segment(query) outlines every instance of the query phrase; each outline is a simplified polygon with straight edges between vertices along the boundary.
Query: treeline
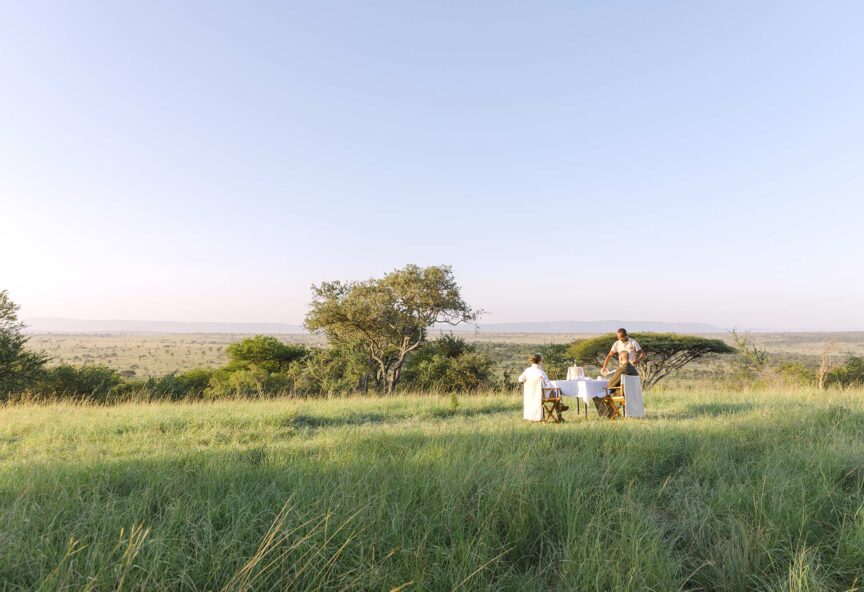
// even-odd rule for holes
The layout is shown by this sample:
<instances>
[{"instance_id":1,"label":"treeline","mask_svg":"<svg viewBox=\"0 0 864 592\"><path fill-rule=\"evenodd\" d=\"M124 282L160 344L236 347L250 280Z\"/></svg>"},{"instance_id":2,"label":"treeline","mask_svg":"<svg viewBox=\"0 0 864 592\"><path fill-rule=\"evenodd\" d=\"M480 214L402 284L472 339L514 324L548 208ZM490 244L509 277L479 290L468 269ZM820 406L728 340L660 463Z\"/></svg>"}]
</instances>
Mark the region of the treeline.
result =
<instances>
[{"instance_id":1,"label":"treeline","mask_svg":"<svg viewBox=\"0 0 864 592\"><path fill-rule=\"evenodd\" d=\"M260 398L276 396L318 396L330 394L375 391L380 387L375 365L362 357L362 353L337 347L323 348L286 344L271 336L257 336L233 343L227 347L228 363L218 368L202 368L143 379L128 379L110 367L94 365L45 367L32 376L28 385L15 393L7 393L5 398L13 400L40 400L71 399L102 403L130 400L212 400L224 398ZM493 376L494 363L487 355L476 351L476 347L457 337L447 335L427 342L407 358L401 380L402 388L419 391L461 392L503 388L502 382Z\"/></svg>"},{"instance_id":2,"label":"treeline","mask_svg":"<svg viewBox=\"0 0 864 592\"><path fill-rule=\"evenodd\" d=\"M646 359L638 369L644 388L649 389L670 376L680 376L681 370L695 362L725 358L721 372L709 372L703 367L698 371L701 377L729 389L793 386L828 388L864 387L864 359L855 355L846 355L844 362L824 356L814 364L789 360L782 354L770 354L753 343L748 335L732 331L732 346L721 340L691 335L664 333L633 333L629 335L642 346L646 353ZM617 335L611 334L581 339L568 344L549 344L540 349L544 359L544 368L551 377L565 376L567 367L573 364L581 365L590 373L597 372Z\"/></svg>"},{"instance_id":3,"label":"treeline","mask_svg":"<svg viewBox=\"0 0 864 592\"><path fill-rule=\"evenodd\" d=\"M117 371L104 366L49 366L48 355L30 350L17 314L18 308L5 291L0 291L0 400L72 398L103 402L137 399L170 400L216 399L225 397L314 396L342 393L393 393L397 390L459 392L514 388L515 377L511 371L496 372L494 360L475 346L449 334L429 341L427 331L436 326L475 322L482 313L465 303L449 266L407 266L375 279L350 282L325 282L312 288L313 297L305 322L307 329L327 336L328 348L286 344L273 337L259 336L233 343L227 349L229 362L221 368L192 370L143 379L126 379ZM633 333L648 356L638 369L646 389L694 362L729 356L735 385L769 385L781 381L817 385L821 388L864 385L864 360L851 355L844 364L832 366L826 356L818 369L796 363L774 363L767 353L733 331L734 347L718 339L663 333ZM601 366L616 335L608 334L564 344L552 344L541 347L546 372L554 378L565 376L567 367L575 363L592 372Z\"/></svg>"},{"instance_id":4,"label":"treeline","mask_svg":"<svg viewBox=\"0 0 864 592\"><path fill-rule=\"evenodd\" d=\"M228 363L218 368L201 368L142 379L128 379L115 369L99 365L41 367L26 384L0 398L13 401L70 399L99 403L110 403L131 400L164 400L175 401L214 400L226 398L265 398L277 396L296 396L307 397L380 391L382 386L376 365L359 351L338 347L322 348L284 343L272 336L256 336L230 344L227 349ZM427 343L407 357L400 381L402 389L417 392L462 393L483 390L505 390L515 388L515 376L508 372L495 373L495 360L472 344L452 335L444 335ZM734 355L729 364L730 372L722 381L730 387L768 385L782 383L804 386L847 387L864 385L864 359L852 355L842 364L831 368L820 378L819 369L797 362L770 363L755 350L745 351L728 348ZM549 344L539 348L547 372L553 377L565 376L567 367L577 360L594 371L613 336L609 335L576 341L571 344ZM671 348L678 338L667 334L634 334L654 358L655 367L645 366L643 379L649 384L655 377L664 347ZM719 349L717 344L705 344L688 336L681 336L684 343Z\"/></svg>"},{"instance_id":5,"label":"treeline","mask_svg":"<svg viewBox=\"0 0 864 592\"><path fill-rule=\"evenodd\" d=\"M27 350L22 324L17 317L18 306L10 300L6 291L0 292L0 399L7 400L14 395L38 397L76 396L102 400L123 398L137 392L168 399L235 396L261 396L278 393L309 395L340 392L379 392L391 394L399 388L458 391L497 386L492 382L493 361L462 340L450 337L428 341L428 330L437 325L454 325L474 321L481 315L463 300L450 266L408 266L366 281L324 282L312 288L313 297L305 322L307 329L327 336L328 348L311 348L284 344L275 338L260 336L233 344L228 348L229 364L214 370L202 369L139 381L125 380L111 369L97 366L46 368L47 355Z\"/></svg>"}]
</instances>

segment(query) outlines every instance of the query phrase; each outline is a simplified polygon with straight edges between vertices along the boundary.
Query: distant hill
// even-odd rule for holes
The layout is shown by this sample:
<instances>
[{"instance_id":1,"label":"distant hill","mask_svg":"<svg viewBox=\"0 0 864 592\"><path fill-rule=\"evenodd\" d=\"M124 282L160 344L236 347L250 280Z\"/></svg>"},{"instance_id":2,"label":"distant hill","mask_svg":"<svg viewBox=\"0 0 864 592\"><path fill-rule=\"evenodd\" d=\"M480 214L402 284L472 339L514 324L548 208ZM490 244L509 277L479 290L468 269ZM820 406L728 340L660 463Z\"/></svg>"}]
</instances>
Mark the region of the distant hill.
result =
<instances>
[{"instance_id":1,"label":"distant hill","mask_svg":"<svg viewBox=\"0 0 864 592\"><path fill-rule=\"evenodd\" d=\"M560 321L500 323L480 324L479 332L510 333L606 333L614 332L618 327L623 327L632 332L712 333L724 332L724 329L712 325L701 323L646 321L599 320L601 321ZM459 330L469 330L474 331L474 327L460 327Z\"/></svg>"},{"instance_id":2,"label":"distant hill","mask_svg":"<svg viewBox=\"0 0 864 592\"><path fill-rule=\"evenodd\" d=\"M33 333L215 333L260 334L281 334L304 333L305 329L298 325L278 323L235 323L201 322L147 321L123 320L86 320L46 317L35 317L24 321L28 326L27 331Z\"/></svg>"},{"instance_id":3,"label":"distant hill","mask_svg":"<svg viewBox=\"0 0 864 592\"><path fill-rule=\"evenodd\" d=\"M88 320L48 317L35 317L24 320L30 333L216 333L241 334L290 334L305 333L305 329L299 325L279 323L233 323L115 320ZM598 321L563 321L499 323L481 324L478 331L485 333L609 333L621 326L633 332L648 331L687 333L717 333L725 330L708 324L641 321L602 320ZM452 327L441 327L449 331L476 331L473 325Z\"/></svg>"}]
</instances>

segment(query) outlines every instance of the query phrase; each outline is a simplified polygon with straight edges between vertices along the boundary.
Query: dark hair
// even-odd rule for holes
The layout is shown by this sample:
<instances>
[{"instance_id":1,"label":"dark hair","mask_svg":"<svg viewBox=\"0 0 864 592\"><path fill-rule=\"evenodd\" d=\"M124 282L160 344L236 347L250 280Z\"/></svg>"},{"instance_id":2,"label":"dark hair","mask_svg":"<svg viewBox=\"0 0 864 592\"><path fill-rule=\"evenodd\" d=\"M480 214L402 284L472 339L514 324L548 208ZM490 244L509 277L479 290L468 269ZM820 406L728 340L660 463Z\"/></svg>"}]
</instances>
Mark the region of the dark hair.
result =
<instances>
[{"instance_id":1,"label":"dark hair","mask_svg":"<svg viewBox=\"0 0 864 592\"><path fill-rule=\"evenodd\" d=\"M620 328L615 332L618 334L622 334L625 336L627 336L627 330L624 328Z\"/></svg>"},{"instance_id":2,"label":"dark hair","mask_svg":"<svg viewBox=\"0 0 864 592\"><path fill-rule=\"evenodd\" d=\"M542 361L542 357L540 353L535 353L529 357L529 361L533 364L538 364Z\"/></svg>"}]
</instances>

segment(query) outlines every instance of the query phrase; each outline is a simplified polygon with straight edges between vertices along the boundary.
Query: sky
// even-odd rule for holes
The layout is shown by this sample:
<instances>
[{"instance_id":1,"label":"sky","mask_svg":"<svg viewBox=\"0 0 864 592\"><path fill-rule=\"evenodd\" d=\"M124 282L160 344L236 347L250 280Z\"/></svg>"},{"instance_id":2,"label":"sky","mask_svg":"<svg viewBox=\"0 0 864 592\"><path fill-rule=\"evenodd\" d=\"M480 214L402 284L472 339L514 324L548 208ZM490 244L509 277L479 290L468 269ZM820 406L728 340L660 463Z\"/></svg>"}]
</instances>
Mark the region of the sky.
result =
<instances>
[{"instance_id":1,"label":"sky","mask_svg":"<svg viewBox=\"0 0 864 592\"><path fill-rule=\"evenodd\" d=\"M586 1L548 2L23 2L0 0L0 289L8 289L24 317L302 323L313 282L374 278L406 264L450 264L469 304L487 311L486 322L618 319L703 322L726 328L864 330L864 234L864 2L694 2Z\"/></svg>"}]
</instances>

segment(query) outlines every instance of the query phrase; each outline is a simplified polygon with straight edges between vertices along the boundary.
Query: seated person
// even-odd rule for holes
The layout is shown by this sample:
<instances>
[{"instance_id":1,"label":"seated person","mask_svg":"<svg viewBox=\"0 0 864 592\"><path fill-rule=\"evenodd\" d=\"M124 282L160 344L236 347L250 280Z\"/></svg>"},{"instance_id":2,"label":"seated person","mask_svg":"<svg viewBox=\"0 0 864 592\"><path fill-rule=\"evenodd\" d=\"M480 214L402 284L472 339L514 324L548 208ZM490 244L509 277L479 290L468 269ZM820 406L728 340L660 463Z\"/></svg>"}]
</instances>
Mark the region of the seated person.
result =
<instances>
[{"instance_id":1,"label":"seated person","mask_svg":"<svg viewBox=\"0 0 864 592\"><path fill-rule=\"evenodd\" d=\"M620 387L622 375L638 376L637 366L645 359L644 351L635 339L629 338L626 329L622 328L617 331L618 340L613 345L606 357L600 374L606 375L607 367L612 357L618 355L618 369L609 377L607 389ZM612 412L600 398L595 398L594 403L599 416L611 416Z\"/></svg>"},{"instance_id":2,"label":"seated person","mask_svg":"<svg viewBox=\"0 0 864 592\"><path fill-rule=\"evenodd\" d=\"M526 383L529 379L536 378L541 379L543 388L554 388L546 373L542 368L542 356L538 353L529 357L529 361L532 365L525 369L518 379L518 383ZM563 403L558 403L556 409L560 417L560 413L569 409L569 406L563 405Z\"/></svg>"},{"instance_id":3,"label":"seated person","mask_svg":"<svg viewBox=\"0 0 864 592\"><path fill-rule=\"evenodd\" d=\"M546 373L542 368L542 355L538 353L529 357L529 362L531 366L525 369L518 379L518 383L524 383L530 378L538 377L542 379L544 388L554 388Z\"/></svg>"}]
</instances>

